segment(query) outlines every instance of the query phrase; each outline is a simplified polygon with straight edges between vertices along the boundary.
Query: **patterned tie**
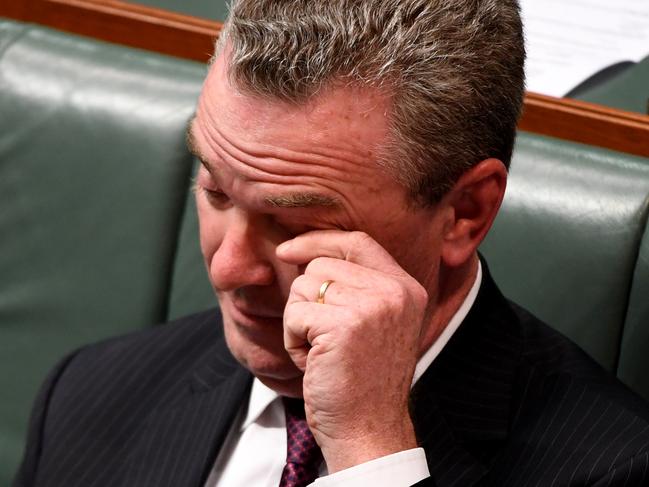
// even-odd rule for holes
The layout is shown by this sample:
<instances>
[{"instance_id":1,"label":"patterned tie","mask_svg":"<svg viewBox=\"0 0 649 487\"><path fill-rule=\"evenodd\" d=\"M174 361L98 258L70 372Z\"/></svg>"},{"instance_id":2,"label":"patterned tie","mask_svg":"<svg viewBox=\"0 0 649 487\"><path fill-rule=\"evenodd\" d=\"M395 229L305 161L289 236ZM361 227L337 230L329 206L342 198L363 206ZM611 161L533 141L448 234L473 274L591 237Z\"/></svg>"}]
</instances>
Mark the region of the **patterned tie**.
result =
<instances>
[{"instance_id":1,"label":"patterned tie","mask_svg":"<svg viewBox=\"0 0 649 487\"><path fill-rule=\"evenodd\" d=\"M285 410L287 430L287 458L280 482L280 487L305 487L318 477L319 467L323 459L321 451L308 427L305 417L304 404L302 399L283 398Z\"/></svg>"}]
</instances>

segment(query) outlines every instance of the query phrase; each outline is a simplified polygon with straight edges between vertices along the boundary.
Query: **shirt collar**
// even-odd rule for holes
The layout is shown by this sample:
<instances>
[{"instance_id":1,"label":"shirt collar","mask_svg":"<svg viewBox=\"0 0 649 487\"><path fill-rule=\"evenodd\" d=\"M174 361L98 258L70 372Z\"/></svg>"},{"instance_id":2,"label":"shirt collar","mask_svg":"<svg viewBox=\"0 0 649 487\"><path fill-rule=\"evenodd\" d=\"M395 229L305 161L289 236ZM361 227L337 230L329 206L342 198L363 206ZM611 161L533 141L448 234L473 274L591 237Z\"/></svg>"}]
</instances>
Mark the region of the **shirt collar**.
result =
<instances>
[{"instance_id":1,"label":"shirt collar","mask_svg":"<svg viewBox=\"0 0 649 487\"><path fill-rule=\"evenodd\" d=\"M249 426L257 421L273 401L280 398L279 394L264 384L257 378L255 377L253 381L247 412L241 427L242 432Z\"/></svg>"},{"instance_id":2,"label":"shirt collar","mask_svg":"<svg viewBox=\"0 0 649 487\"><path fill-rule=\"evenodd\" d=\"M429 349L425 352L419 360L416 366L412 383L413 386L439 354L459 327L469 312L475 301L482 281L482 267L480 262L478 262L478 267L474 283L462 304L453 316L439 337ZM247 413L241 426L241 431L247 429L251 424L256 422L269 406L276 400L280 398L279 394L267 386L262 383L256 376L253 381Z\"/></svg>"}]
</instances>

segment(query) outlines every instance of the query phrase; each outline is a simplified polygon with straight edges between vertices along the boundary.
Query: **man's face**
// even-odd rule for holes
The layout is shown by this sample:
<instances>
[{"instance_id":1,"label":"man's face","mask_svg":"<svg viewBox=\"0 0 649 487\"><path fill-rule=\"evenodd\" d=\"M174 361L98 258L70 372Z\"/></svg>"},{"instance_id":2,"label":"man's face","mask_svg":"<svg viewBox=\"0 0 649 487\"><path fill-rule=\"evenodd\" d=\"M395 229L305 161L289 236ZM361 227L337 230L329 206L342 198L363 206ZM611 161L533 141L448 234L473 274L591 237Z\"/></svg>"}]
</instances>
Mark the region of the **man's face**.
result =
<instances>
[{"instance_id":1,"label":"man's face","mask_svg":"<svg viewBox=\"0 0 649 487\"><path fill-rule=\"evenodd\" d=\"M230 85L225 73L225 63L222 55L211 67L200 98L195 119L190 128L190 146L203 162L197 177L197 202L202 253L222 310L227 343L236 358L266 384L281 392L300 390L301 372L294 366L284 348L282 315L292 282L301 273L298 267L285 264L276 257L275 250L279 244L304 232L323 229L358 230L365 232L386 248L403 268L430 290L435 280L439 242L435 228L435 211L408 208L405 190L377 166L377 152L388 135L386 117L389 99L371 90L337 89L327 93L305 106L266 101L239 92Z\"/></svg>"}]
</instances>

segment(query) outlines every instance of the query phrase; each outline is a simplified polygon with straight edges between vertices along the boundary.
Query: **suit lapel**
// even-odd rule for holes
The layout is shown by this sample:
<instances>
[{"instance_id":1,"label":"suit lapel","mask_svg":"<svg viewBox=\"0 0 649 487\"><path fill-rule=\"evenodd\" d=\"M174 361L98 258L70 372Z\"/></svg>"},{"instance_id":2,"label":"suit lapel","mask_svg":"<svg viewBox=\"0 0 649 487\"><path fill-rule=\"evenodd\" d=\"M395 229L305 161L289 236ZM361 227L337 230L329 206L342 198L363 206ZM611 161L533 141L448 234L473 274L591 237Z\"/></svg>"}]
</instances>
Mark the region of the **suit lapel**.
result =
<instances>
[{"instance_id":1,"label":"suit lapel","mask_svg":"<svg viewBox=\"0 0 649 487\"><path fill-rule=\"evenodd\" d=\"M515 375L520 359L522 340L520 328L516 317L490 276L485 262L483 260L483 280L477 299L467 317L438 357L414 387L411 399L412 416L420 444L425 448L430 470L439 487L456 485L473 486L485 476L508 436Z\"/></svg>"},{"instance_id":2,"label":"suit lapel","mask_svg":"<svg viewBox=\"0 0 649 487\"><path fill-rule=\"evenodd\" d=\"M241 408L245 406L252 379L250 374L235 361L222 340L210 351L208 357L189 379L184 381L175 400L153 412L137 441L137 446L131 458L124 485L150 486L199 487L203 485L232 424Z\"/></svg>"}]
</instances>

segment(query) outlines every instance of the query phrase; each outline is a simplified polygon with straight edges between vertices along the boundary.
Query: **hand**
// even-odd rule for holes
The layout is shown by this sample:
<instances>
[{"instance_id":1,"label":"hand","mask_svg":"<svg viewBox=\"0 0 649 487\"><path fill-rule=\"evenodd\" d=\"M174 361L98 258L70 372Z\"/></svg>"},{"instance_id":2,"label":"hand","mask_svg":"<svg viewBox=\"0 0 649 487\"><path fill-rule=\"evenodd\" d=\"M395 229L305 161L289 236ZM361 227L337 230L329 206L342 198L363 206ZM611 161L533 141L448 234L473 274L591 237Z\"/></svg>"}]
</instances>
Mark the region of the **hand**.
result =
<instances>
[{"instance_id":1,"label":"hand","mask_svg":"<svg viewBox=\"0 0 649 487\"><path fill-rule=\"evenodd\" d=\"M416 441L408 410L408 397L416 363L423 318L428 298L425 289L401 268L385 249L363 232L313 231L301 235L277 248L277 255L281 260L296 265L308 264L304 273L293 282L284 314L284 340L287 351L298 368L304 372L303 391L308 423L322 451L330 473L389 454L416 447ZM320 287L325 280L333 280L326 292L324 305L316 302Z\"/></svg>"}]
</instances>

